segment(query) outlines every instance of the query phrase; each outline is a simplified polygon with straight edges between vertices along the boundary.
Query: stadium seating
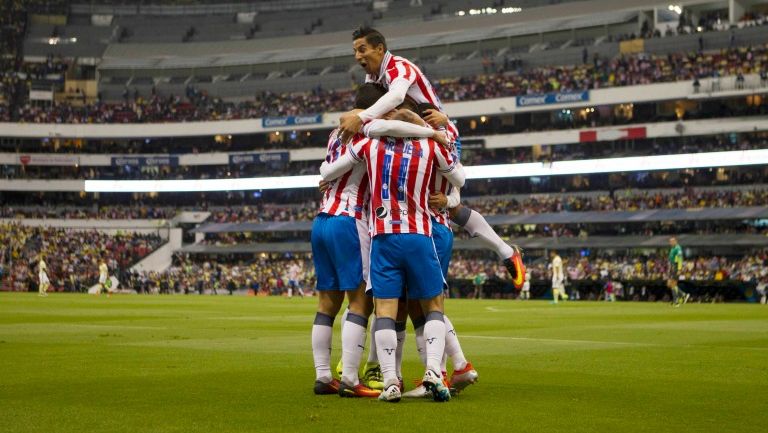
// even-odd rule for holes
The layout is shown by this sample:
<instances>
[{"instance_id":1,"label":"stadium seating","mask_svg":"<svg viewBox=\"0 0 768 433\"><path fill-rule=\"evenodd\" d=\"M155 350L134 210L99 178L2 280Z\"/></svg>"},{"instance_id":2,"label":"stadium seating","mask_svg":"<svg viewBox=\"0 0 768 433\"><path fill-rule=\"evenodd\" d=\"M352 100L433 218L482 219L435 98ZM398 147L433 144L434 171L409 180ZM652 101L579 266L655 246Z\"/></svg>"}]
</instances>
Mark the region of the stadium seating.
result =
<instances>
[{"instance_id":1,"label":"stadium seating","mask_svg":"<svg viewBox=\"0 0 768 433\"><path fill-rule=\"evenodd\" d=\"M36 264L42 253L48 266L48 275L51 281L53 291L84 291L98 281L98 260L105 260L113 273L121 272L152 252L163 242L158 235L142 235L129 232L115 235L89 230L76 230L48 227L32 227L15 223L0 222L0 242L3 246L0 256L0 266L4 269L0 286L5 290L24 291L37 289Z\"/></svg>"}]
</instances>

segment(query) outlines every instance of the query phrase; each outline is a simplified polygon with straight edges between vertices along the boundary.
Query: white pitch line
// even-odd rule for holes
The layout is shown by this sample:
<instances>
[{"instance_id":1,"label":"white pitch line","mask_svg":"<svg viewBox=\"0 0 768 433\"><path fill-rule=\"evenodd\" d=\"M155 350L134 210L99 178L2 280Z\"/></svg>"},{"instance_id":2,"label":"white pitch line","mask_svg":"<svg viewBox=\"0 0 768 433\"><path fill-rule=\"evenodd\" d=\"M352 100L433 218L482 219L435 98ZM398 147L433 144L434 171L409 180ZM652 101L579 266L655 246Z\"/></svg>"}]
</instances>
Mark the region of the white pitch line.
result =
<instances>
[{"instance_id":1,"label":"white pitch line","mask_svg":"<svg viewBox=\"0 0 768 433\"><path fill-rule=\"evenodd\" d=\"M652 346L661 346L657 344L647 343L624 342L612 341L579 340L561 339L531 338L529 337L494 336L471 335L461 334L459 338L475 338L480 339L503 340L533 341L544 342L566 343L573 344L604 344L613 345L636 346L641 346L645 347Z\"/></svg>"},{"instance_id":2,"label":"white pitch line","mask_svg":"<svg viewBox=\"0 0 768 433\"><path fill-rule=\"evenodd\" d=\"M645 347L671 347L689 349L734 349L749 350L768 351L768 347L732 346L717 346L689 344L681 345L650 343L645 343L610 341L582 340L558 339L537 338L525 337L499 336L493 336L471 335L460 334L460 338L470 338L496 340L512 340L523 341L546 342L576 344L587 344L610 345L626 346Z\"/></svg>"}]
</instances>

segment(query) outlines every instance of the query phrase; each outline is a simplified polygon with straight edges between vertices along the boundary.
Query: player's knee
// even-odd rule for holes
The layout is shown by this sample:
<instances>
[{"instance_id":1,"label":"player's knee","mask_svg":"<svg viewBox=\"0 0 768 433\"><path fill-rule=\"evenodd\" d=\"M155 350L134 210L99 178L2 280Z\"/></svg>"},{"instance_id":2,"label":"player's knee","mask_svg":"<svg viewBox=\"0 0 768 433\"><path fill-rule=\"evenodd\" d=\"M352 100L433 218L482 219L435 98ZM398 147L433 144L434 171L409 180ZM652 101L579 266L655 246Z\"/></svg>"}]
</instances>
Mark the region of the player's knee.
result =
<instances>
[{"instance_id":1,"label":"player's knee","mask_svg":"<svg viewBox=\"0 0 768 433\"><path fill-rule=\"evenodd\" d=\"M356 290L347 292L348 303L350 312L365 317L369 317L373 311L373 301L371 297L365 294L365 283L362 283Z\"/></svg>"},{"instance_id":2,"label":"player's knee","mask_svg":"<svg viewBox=\"0 0 768 433\"><path fill-rule=\"evenodd\" d=\"M342 292L338 291L320 291L318 297L318 312L325 314L332 317L336 316L340 310L343 303L344 296Z\"/></svg>"},{"instance_id":3,"label":"player's knee","mask_svg":"<svg viewBox=\"0 0 768 433\"><path fill-rule=\"evenodd\" d=\"M439 295L435 297L427 300L421 300L421 307L424 313L428 316L432 312L438 312L442 313L444 311L443 300L443 295Z\"/></svg>"},{"instance_id":4,"label":"player's knee","mask_svg":"<svg viewBox=\"0 0 768 433\"><path fill-rule=\"evenodd\" d=\"M398 299L375 299L375 309L377 318L390 318L394 320L397 318L398 304Z\"/></svg>"},{"instance_id":5,"label":"player's knee","mask_svg":"<svg viewBox=\"0 0 768 433\"><path fill-rule=\"evenodd\" d=\"M451 209L452 215L451 213L451 218L457 225L462 226L466 225L471 215L471 209L468 208L462 205L460 205L455 208Z\"/></svg>"}]
</instances>

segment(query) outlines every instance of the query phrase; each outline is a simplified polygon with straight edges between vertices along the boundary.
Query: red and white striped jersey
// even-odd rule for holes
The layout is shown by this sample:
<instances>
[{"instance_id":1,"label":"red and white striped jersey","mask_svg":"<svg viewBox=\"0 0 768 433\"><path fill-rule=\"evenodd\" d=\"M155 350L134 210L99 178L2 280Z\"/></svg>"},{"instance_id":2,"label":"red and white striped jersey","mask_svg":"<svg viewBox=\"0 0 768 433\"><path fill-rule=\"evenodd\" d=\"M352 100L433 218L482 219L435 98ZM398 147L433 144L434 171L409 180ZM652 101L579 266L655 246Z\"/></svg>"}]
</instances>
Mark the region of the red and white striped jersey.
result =
<instances>
[{"instance_id":1,"label":"red and white striped jersey","mask_svg":"<svg viewBox=\"0 0 768 433\"><path fill-rule=\"evenodd\" d=\"M406 139L385 137L379 140L357 143L350 156L365 163L369 174L370 204L369 226L372 238L380 234L405 233L432 236L432 224L428 207L428 197L431 191L430 183L436 170L447 175L457 172L456 162L448 151L430 139Z\"/></svg>"},{"instance_id":2,"label":"red and white striped jersey","mask_svg":"<svg viewBox=\"0 0 768 433\"><path fill-rule=\"evenodd\" d=\"M361 220L367 217L365 206L367 205L369 197L368 184L368 174L364 165L357 164L344 174L331 182L329 187L323 195L319 212L335 216L340 215L351 216ZM326 161L330 163L335 161L348 152L355 146L372 140L361 134L356 134L347 145L342 144L337 129L330 133L327 149Z\"/></svg>"},{"instance_id":3,"label":"red and white striped jersey","mask_svg":"<svg viewBox=\"0 0 768 433\"><path fill-rule=\"evenodd\" d=\"M406 94L419 103L431 103L441 111L443 111L442 105L433 87L426 77L417 66L410 61L402 57L392 55L388 50L383 58L378 77L367 73L365 81L378 83L389 89L391 83L398 78L402 78L406 80L411 84Z\"/></svg>"},{"instance_id":4,"label":"red and white striped jersey","mask_svg":"<svg viewBox=\"0 0 768 433\"><path fill-rule=\"evenodd\" d=\"M448 196L452 188L454 187L439 171L433 171L433 176L430 182L432 192L436 193L439 192L447 196ZM449 122L448 128L445 128L445 131L448 135L448 139L450 147L449 152L453 160L458 162L459 158L456 146L456 142L458 138L457 131L452 122ZM447 209L437 209L429 208L430 212L437 222L450 228L450 217ZM453 129L449 127L453 125Z\"/></svg>"}]
</instances>

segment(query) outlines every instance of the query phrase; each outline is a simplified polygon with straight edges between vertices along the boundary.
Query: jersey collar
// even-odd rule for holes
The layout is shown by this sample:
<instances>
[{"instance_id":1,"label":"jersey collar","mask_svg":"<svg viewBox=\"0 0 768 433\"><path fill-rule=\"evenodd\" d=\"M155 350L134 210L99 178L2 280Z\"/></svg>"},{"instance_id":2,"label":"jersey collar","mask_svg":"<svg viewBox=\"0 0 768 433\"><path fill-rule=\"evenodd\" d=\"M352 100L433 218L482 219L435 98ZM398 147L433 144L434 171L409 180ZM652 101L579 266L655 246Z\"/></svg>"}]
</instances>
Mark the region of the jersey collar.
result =
<instances>
[{"instance_id":1,"label":"jersey collar","mask_svg":"<svg viewBox=\"0 0 768 433\"><path fill-rule=\"evenodd\" d=\"M386 76L386 72L389 64L393 56L390 51L387 51L384 56L381 63L379 72L377 76L373 77L375 82L381 83L384 76Z\"/></svg>"}]
</instances>

